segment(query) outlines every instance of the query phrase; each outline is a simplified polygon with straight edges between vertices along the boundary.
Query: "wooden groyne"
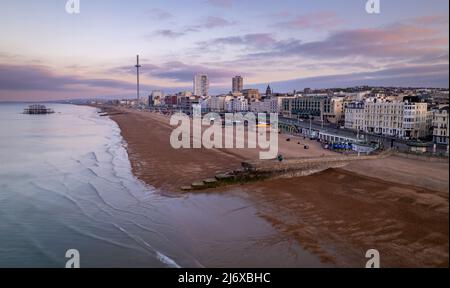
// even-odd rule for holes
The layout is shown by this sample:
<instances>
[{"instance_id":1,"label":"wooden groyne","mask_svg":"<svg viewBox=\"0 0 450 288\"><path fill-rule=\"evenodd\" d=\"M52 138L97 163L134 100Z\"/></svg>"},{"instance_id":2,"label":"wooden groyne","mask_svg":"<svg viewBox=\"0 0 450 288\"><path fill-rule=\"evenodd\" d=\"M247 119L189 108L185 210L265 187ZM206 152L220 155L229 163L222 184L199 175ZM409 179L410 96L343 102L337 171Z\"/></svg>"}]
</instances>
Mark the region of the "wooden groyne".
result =
<instances>
[{"instance_id":1,"label":"wooden groyne","mask_svg":"<svg viewBox=\"0 0 450 288\"><path fill-rule=\"evenodd\" d=\"M342 156L331 156L315 157L291 159L280 161L273 160L269 161L250 161L242 163L242 167L249 173L256 173L260 175L277 176L293 177L310 175L330 168L335 168L342 167L353 161L379 159L381 156L359 156L355 155L349 156Z\"/></svg>"},{"instance_id":2,"label":"wooden groyne","mask_svg":"<svg viewBox=\"0 0 450 288\"><path fill-rule=\"evenodd\" d=\"M104 106L97 106L92 105L92 106L97 108L101 110L99 111L98 112L99 116L103 117L110 116L126 114L124 112L118 111L115 109L110 107Z\"/></svg>"},{"instance_id":3,"label":"wooden groyne","mask_svg":"<svg viewBox=\"0 0 450 288\"><path fill-rule=\"evenodd\" d=\"M242 162L242 168L240 169L216 175L215 178L197 181L189 185L180 188L185 191L206 189L226 185L249 182L272 178L286 178L306 176L321 172L331 168L338 168L343 167L354 161L369 160L380 159L391 155L390 151L376 155L365 156L351 155L326 156L289 159L281 161L275 160L268 160L248 161Z\"/></svg>"}]
</instances>

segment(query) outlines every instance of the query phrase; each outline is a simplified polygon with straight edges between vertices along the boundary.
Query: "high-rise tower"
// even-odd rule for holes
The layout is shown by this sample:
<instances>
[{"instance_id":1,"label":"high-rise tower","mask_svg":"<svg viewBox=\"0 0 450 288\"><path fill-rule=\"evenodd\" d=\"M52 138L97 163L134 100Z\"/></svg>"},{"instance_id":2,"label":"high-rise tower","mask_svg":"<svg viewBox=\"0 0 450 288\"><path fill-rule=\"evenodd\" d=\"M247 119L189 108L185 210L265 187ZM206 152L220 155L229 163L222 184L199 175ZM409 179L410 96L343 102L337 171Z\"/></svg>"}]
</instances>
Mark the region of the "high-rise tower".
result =
<instances>
[{"instance_id":1,"label":"high-rise tower","mask_svg":"<svg viewBox=\"0 0 450 288\"><path fill-rule=\"evenodd\" d=\"M137 102L139 105L140 95L140 81L139 76L140 76L139 74L141 66L139 63L139 55L137 55L137 64L135 66L137 70Z\"/></svg>"},{"instance_id":2,"label":"high-rise tower","mask_svg":"<svg viewBox=\"0 0 450 288\"><path fill-rule=\"evenodd\" d=\"M196 74L194 77L194 91L193 91L195 96L203 96L205 97L209 95L209 80L207 75L205 74Z\"/></svg>"},{"instance_id":3,"label":"high-rise tower","mask_svg":"<svg viewBox=\"0 0 450 288\"><path fill-rule=\"evenodd\" d=\"M232 78L232 92L235 93L241 93L243 89L243 77L239 76L236 76Z\"/></svg>"}]
</instances>

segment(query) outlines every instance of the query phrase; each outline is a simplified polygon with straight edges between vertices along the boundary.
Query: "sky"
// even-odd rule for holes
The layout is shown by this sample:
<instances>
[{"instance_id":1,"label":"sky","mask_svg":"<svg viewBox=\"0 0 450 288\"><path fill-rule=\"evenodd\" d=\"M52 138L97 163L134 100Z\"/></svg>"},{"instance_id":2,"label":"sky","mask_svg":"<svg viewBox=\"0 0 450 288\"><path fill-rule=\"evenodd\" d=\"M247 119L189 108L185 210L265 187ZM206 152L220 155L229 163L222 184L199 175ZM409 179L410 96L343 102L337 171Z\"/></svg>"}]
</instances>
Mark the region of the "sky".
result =
<instances>
[{"instance_id":1,"label":"sky","mask_svg":"<svg viewBox=\"0 0 450 288\"><path fill-rule=\"evenodd\" d=\"M153 90L161 89L168 93L192 90L192 80L195 73L207 73L210 79L212 94L225 93L231 90L231 78L235 75L243 75L245 88L265 89L269 83L275 92L287 92L306 88L324 88L363 85L431 87L449 87L449 0L380 0L380 14L368 14L365 9L367 0L278 0L80 0L80 14L68 14L65 8L67 0L0 0L0 101L27 101L90 98L134 98L136 88L135 63L137 53L141 58L141 92L146 95Z\"/></svg>"}]
</instances>

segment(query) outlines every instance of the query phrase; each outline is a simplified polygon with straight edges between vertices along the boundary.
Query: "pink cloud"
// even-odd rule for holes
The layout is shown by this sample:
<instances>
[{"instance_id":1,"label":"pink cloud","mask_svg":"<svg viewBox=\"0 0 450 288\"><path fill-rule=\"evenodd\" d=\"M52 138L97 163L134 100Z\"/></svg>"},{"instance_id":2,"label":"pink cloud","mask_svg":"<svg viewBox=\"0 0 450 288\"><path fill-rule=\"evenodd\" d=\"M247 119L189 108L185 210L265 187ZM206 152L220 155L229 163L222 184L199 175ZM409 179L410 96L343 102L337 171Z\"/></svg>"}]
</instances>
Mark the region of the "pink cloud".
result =
<instances>
[{"instance_id":1,"label":"pink cloud","mask_svg":"<svg viewBox=\"0 0 450 288\"><path fill-rule=\"evenodd\" d=\"M305 56L333 58L352 57L363 56L361 57L406 60L411 60L421 58L435 58L441 55L448 54L448 35L444 33L440 27L436 27L413 24L405 22L407 24L397 24L375 28L368 28L336 31L331 33L328 37L321 41L303 42L298 39L288 39L275 42L269 51L264 51L260 53L249 55L249 57L255 57L259 59L270 57L286 57Z\"/></svg>"},{"instance_id":2,"label":"pink cloud","mask_svg":"<svg viewBox=\"0 0 450 288\"><path fill-rule=\"evenodd\" d=\"M449 22L449 18L448 15L431 15L427 16L417 17L411 20L411 22L416 24L423 25L440 25L447 24L447 26Z\"/></svg>"}]
</instances>

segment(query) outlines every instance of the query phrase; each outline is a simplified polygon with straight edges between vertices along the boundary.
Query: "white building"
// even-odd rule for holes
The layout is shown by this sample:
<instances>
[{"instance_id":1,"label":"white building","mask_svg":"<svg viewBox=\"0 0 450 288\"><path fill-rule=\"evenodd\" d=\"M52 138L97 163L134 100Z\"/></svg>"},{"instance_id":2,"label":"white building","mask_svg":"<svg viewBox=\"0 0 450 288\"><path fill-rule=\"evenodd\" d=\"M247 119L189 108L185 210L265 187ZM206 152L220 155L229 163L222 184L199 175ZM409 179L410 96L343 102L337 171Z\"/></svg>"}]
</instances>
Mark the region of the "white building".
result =
<instances>
[{"instance_id":1,"label":"white building","mask_svg":"<svg viewBox=\"0 0 450 288\"><path fill-rule=\"evenodd\" d=\"M280 99L276 97L272 97L270 98L266 98L260 101L254 101L250 102L249 110L254 113L279 113L281 104L281 99Z\"/></svg>"},{"instance_id":2,"label":"white building","mask_svg":"<svg viewBox=\"0 0 450 288\"><path fill-rule=\"evenodd\" d=\"M209 80L207 75L205 74L198 74L194 76L194 95L197 96L201 96L205 97L209 96Z\"/></svg>"},{"instance_id":3,"label":"white building","mask_svg":"<svg viewBox=\"0 0 450 288\"><path fill-rule=\"evenodd\" d=\"M403 123L403 138L410 139L417 139L427 137L430 133L430 128L429 123L427 120L429 114L427 109L428 107L427 103L418 103L404 102Z\"/></svg>"},{"instance_id":4,"label":"white building","mask_svg":"<svg viewBox=\"0 0 450 288\"><path fill-rule=\"evenodd\" d=\"M226 96L211 96L210 101L210 105L211 111L216 112L224 112L225 110L225 102Z\"/></svg>"},{"instance_id":5,"label":"white building","mask_svg":"<svg viewBox=\"0 0 450 288\"><path fill-rule=\"evenodd\" d=\"M269 100L268 108L269 108L268 112L271 113L277 113L277 115L280 111L281 103L282 103L282 99L277 97L271 97Z\"/></svg>"},{"instance_id":6,"label":"white building","mask_svg":"<svg viewBox=\"0 0 450 288\"><path fill-rule=\"evenodd\" d=\"M404 102L391 102L383 101L379 99L371 99L365 103L365 120L363 128L365 132L382 135L398 137L399 138L403 138L404 135L403 130L403 124Z\"/></svg>"},{"instance_id":7,"label":"white building","mask_svg":"<svg viewBox=\"0 0 450 288\"><path fill-rule=\"evenodd\" d=\"M119 104L125 106L133 106L137 104L137 100L133 99L122 99L124 100L119 100Z\"/></svg>"},{"instance_id":8,"label":"white building","mask_svg":"<svg viewBox=\"0 0 450 288\"><path fill-rule=\"evenodd\" d=\"M199 103L201 106L202 111L211 111L211 98L209 97L200 97L199 102Z\"/></svg>"},{"instance_id":9,"label":"white building","mask_svg":"<svg viewBox=\"0 0 450 288\"><path fill-rule=\"evenodd\" d=\"M267 102L263 101L251 101L249 107L249 111L253 112L254 113L267 113L268 108L267 106Z\"/></svg>"},{"instance_id":10,"label":"white building","mask_svg":"<svg viewBox=\"0 0 450 288\"><path fill-rule=\"evenodd\" d=\"M160 90L154 90L148 98L148 105L153 106L158 106L162 104L164 97L164 92Z\"/></svg>"},{"instance_id":11,"label":"white building","mask_svg":"<svg viewBox=\"0 0 450 288\"><path fill-rule=\"evenodd\" d=\"M249 105L247 99L243 97L226 97L225 102L225 108L226 112L231 112L229 113L236 112L247 112L249 109Z\"/></svg>"},{"instance_id":12,"label":"white building","mask_svg":"<svg viewBox=\"0 0 450 288\"><path fill-rule=\"evenodd\" d=\"M449 106L443 106L438 109L434 111L433 112L433 119L432 123L433 129L433 139L434 143L439 144L449 145Z\"/></svg>"},{"instance_id":13,"label":"white building","mask_svg":"<svg viewBox=\"0 0 450 288\"><path fill-rule=\"evenodd\" d=\"M426 103L411 102L410 100L399 102L388 101L374 98L370 98L364 102L358 102L348 103L345 108L345 128L356 130L361 130L365 132L370 133L407 139L416 139L428 137L430 129L429 114Z\"/></svg>"},{"instance_id":14,"label":"white building","mask_svg":"<svg viewBox=\"0 0 450 288\"><path fill-rule=\"evenodd\" d=\"M248 106L248 102L246 98L242 97L236 97L233 102L233 111L236 112L247 112L249 108Z\"/></svg>"},{"instance_id":15,"label":"white building","mask_svg":"<svg viewBox=\"0 0 450 288\"><path fill-rule=\"evenodd\" d=\"M347 129L350 129L359 131L364 130L365 116L365 111L364 102L350 102L352 103L348 103L345 107L345 123L344 127Z\"/></svg>"},{"instance_id":16,"label":"white building","mask_svg":"<svg viewBox=\"0 0 450 288\"><path fill-rule=\"evenodd\" d=\"M323 101L323 105L321 119L327 123L340 124L344 117L344 98L342 97L325 97Z\"/></svg>"},{"instance_id":17,"label":"white building","mask_svg":"<svg viewBox=\"0 0 450 288\"><path fill-rule=\"evenodd\" d=\"M355 101L363 101L364 98L372 92L370 91L359 91L361 92L343 93L334 93L340 96L344 96L349 98Z\"/></svg>"}]
</instances>

